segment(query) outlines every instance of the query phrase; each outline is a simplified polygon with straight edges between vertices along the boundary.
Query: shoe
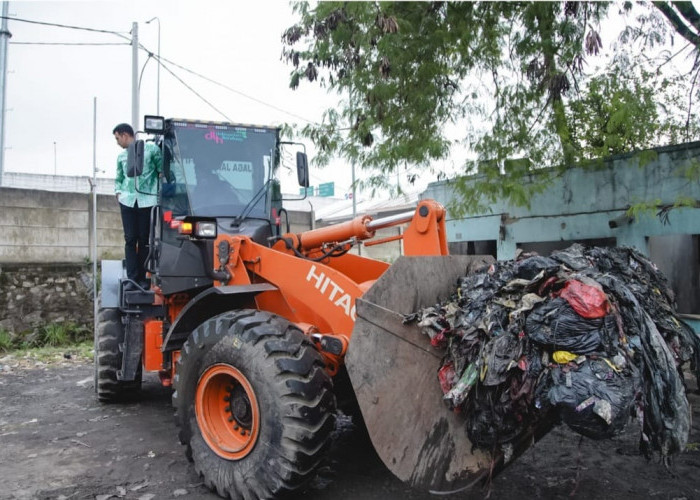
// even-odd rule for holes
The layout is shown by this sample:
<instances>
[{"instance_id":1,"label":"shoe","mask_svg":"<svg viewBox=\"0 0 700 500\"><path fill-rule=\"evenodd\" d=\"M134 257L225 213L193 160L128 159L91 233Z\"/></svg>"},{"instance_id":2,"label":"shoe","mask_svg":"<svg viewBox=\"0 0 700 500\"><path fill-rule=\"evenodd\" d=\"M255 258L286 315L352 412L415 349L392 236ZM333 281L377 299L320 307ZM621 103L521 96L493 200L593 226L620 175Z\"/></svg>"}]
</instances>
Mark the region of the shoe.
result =
<instances>
[{"instance_id":1,"label":"shoe","mask_svg":"<svg viewBox=\"0 0 700 500\"><path fill-rule=\"evenodd\" d=\"M151 285L151 284L150 280L142 280L138 282L138 285L144 290L149 290Z\"/></svg>"},{"instance_id":2,"label":"shoe","mask_svg":"<svg viewBox=\"0 0 700 500\"><path fill-rule=\"evenodd\" d=\"M125 292L129 292L138 290L136 283L132 281L128 281L124 283L123 287L123 291Z\"/></svg>"}]
</instances>

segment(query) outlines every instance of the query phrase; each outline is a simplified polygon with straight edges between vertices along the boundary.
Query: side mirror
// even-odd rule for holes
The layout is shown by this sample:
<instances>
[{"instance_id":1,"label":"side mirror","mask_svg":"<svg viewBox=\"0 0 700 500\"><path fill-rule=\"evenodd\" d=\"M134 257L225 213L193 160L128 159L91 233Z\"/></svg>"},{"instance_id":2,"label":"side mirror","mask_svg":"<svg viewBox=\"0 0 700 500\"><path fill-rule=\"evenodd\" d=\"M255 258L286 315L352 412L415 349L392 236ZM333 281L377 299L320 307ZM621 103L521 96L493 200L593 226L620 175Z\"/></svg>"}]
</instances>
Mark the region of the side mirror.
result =
<instances>
[{"instance_id":1,"label":"side mirror","mask_svg":"<svg viewBox=\"0 0 700 500\"><path fill-rule=\"evenodd\" d=\"M135 140L127 147L127 170L126 175L129 177L137 177L141 175L143 171L144 159L144 140Z\"/></svg>"},{"instance_id":2,"label":"side mirror","mask_svg":"<svg viewBox=\"0 0 700 500\"><path fill-rule=\"evenodd\" d=\"M298 181L300 186L305 187L309 187L309 177L307 155L303 152L296 152L297 171Z\"/></svg>"}]
</instances>

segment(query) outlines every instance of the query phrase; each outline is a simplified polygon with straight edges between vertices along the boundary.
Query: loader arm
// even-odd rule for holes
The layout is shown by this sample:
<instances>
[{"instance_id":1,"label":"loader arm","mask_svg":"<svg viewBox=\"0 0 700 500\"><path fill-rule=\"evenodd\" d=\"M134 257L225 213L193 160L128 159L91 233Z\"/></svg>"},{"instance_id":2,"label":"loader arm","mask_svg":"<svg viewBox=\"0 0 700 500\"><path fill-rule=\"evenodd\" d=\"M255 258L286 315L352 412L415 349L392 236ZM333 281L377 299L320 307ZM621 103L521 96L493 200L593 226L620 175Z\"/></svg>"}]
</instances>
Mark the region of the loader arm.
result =
<instances>
[{"instance_id":1,"label":"loader arm","mask_svg":"<svg viewBox=\"0 0 700 500\"><path fill-rule=\"evenodd\" d=\"M218 282L222 285L246 285L264 282L274 285L277 290L260 294L255 298L259 307L283 316L291 321L305 326L304 330L342 335L350 339L355 322L355 301L391 266L387 263L348 253L350 246L358 241L372 238L376 230L394 225L410 223L404 234L404 245L408 255L447 255L444 221L444 207L431 200L422 200L415 211L388 218L375 220L368 216L361 216L346 223L296 234L290 233L284 235L270 248L256 243L247 237L235 235L220 235L214 245L214 261L220 265L213 272L221 276L228 276L229 280Z\"/></svg>"}]
</instances>

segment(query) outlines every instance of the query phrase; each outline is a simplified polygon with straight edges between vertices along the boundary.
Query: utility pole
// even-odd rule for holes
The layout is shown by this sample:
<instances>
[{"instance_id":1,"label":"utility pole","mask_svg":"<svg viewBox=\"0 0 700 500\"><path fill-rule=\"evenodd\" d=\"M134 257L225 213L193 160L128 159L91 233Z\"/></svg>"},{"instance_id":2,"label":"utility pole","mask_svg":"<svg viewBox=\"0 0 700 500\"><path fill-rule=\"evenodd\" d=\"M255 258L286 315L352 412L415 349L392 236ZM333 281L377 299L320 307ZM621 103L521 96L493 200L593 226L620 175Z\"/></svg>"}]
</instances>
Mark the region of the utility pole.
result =
<instances>
[{"instance_id":1,"label":"utility pole","mask_svg":"<svg viewBox=\"0 0 700 500\"><path fill-rule=\"evenodd\" d=\"M5 137L6 115L6 86L7 64L7 56L8 40L12 36L8 29L9 2L5 1L2 6L2 21L0 31L0 103L1 107L0 114L0 186L3 185L4 158L5 150Z\"/></svg>"},{"instance_id":2,"label":"utility pole","mask_svg":"<svg viewBox=\"0 0 700 500\"><path fill-rule=\"evenodd\" d=\"M139 128L139 100L138 77L138 52L139 48L138 37L138 23L133 21L131 34L132 36L132 126L136 132Z\"/></svg>"},{"instance_id":3,"label":"utility pole","mask_svg":"<svg viewBox=\"0 0 700 500\"><path fill-rule=\"evenodd\" d=\"M92 247L91 251L92 263L93 304L93 323L95 330L97 325L98 306L97 293L97 260L98 258L97 249L97 169L96 141L97 134L97 97L94 97L93 104L93 169L91 181L92 207Z\"/></svg>"},{"instance_id":4,"label":"utility pole","mask_svg":"<svg viewBox=\"0 0 700 500\"><path fill-rule=\"evenodd\" d=\"M157 16L145 22L148 24L155 20L158 22L158 32L157 55L157 64L158 62L157 71L157 106L156 115L160 116L160 110L159 106L160 98L160 73L161 61L160 57L161 49L161 27L160 20Z\"/></svg>"}]
</instances>

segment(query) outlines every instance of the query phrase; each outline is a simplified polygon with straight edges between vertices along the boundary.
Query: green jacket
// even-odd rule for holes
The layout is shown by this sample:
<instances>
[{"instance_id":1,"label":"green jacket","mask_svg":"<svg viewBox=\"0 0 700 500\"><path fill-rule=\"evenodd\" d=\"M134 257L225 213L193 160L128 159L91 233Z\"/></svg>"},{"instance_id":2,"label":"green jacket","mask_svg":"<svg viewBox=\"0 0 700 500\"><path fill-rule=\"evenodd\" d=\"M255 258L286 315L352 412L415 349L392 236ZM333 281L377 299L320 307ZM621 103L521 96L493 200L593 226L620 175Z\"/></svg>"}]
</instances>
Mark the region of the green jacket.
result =
<instances>
[{"instance_id":1,"label":"green jacket","mask_svg":"<svg viewBox=\"0 0 700 500\"><path fill-rule=\"evenodd\" d=\"M126 173L127 169L127 150L125 149L120 153L117 159L117 165L115 181L115 192L118 196L120 203L126 206L133 207L138 200L138 207L150 207L157 204L158 177L162 169L162 158L160 150L153 142L145 142L144 147L144 166L143 173L138 178L138 193L136 190L134 177L127 177Z\"/></svg>"}]
</instances>

